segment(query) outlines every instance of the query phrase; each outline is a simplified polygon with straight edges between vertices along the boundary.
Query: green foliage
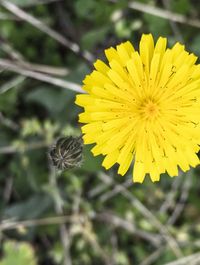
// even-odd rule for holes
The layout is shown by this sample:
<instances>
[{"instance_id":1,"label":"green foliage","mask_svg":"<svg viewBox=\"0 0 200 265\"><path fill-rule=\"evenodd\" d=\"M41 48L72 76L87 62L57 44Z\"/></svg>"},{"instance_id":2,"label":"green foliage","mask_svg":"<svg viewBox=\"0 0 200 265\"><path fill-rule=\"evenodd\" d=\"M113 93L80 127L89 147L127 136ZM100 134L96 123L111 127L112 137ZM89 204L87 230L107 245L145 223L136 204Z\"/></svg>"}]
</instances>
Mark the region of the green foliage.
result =
<instances>
[{"instance_id":1,"label":"green foliage","mask_svg":"<svg viewBox=\"0 0 200 265\"><path fill-rule=\"evenodd\" d=\"M10 113L14 112L15 108L16 108L17 98L17 90L15 89L11 89L13 90L9 90L1 95L0 100L0 111L3 111L9 115Z\"/></svg>"},{"instance_id":2,"label":"green foliage","mask_svg":"<svg viewBox=\"0 0 200 265\"><path fill-rule=\"evenodd\" d=\"M45 212L46 209L50 206L52 202L50 198L48 196L36 194L34 196L30 197L29 198L27 201L19 203L14 204L11 206L6 208L5 212L4 210L4 215L9 218L13 218L26 219L37 218L35 217L41 216L41 214Z\"/></svg>"},{"instance_id":3,"label":"green foliage","mask_svg":"<svg viewBox=\"0 0 200 265\"><path fill-rule=\"evenodd\" d=\"M100 23L101 23L105 24L109 18L110 12L111 12L113 8L109 5L107 3L105 0L94 1L92 0L78 0L76 1L75 2L75 10L78 16L83 19L87 18L89 20L93 23L101 25Z\"/></svg>"},{"instance_id":4,"label":"green foliage","mask_svg":"<svg viewBox=\"0 0 200 265\"><path fill-rule=\"evenodd\" d=\"M180 13L185 14L189 14L191 9L191 4L189 0L179 0L175 1L172 1L172 7L174 11Z\"/></svg>"},{"instance_id":5,"label":"green foliage","mask_svg":"<svg viewBox=\"0 0 200 265\"><path fill-rule=\"evenodd\" d=\"M74 104L76 93L66 88L56 86L50 82L44 82L1 68L0 73L0 205L0 228L0 265L54 265L63 264L64 254L63 245L63 229L61 225L65 223L68 234L64 234L65 239L70 237L69 251L73 265L100 265L104 264L131 265L149 264L160 265L176 260L180 253L185 256L199 252L199 239L200 234L199 217L199 194L200 190L199 177L200 171L198 167L172 180L164 173L160 183L152 183L147 176L143 185L135 184L130 185L127 181L132 178L130 170L125 178L118 175L116 166L106 172L102 166L103 156L94 157L91 152L93 145L84 146L84 159L81 167L62 172L54 172L49 162L48 155L49 147L60 137L81 134L78 118L81 109ZM128 39L137 47L141 34L151 32L155 38L162 36L168 37L169 46L182 37L188 50L200 56L200 40L199 29L185 24L171 23L166 19L148 13L149 8L159 7L165 10L164 1L141 0L137 2L145 4L145 13L127 7L130 1L84 0L69 1L29 0L9 0L29 14L35 17L69 41L67 45L57 41L46 32L41 31L28 22L18 18L1 6L0 49L1 59L9 60L14 65L18 63L17 69L30 71L64 81L82 84L82 80L93 68L84 57L82 51L87 50L96 57L104 59L103 50ZM199 17L200 3L190 0L169 1L171 11L190 17ZM72 52L77 46L71 46L70 42L79 44L81 53ZM174 222L170 224L170 218L175 214L177 216ZM25 66L19 57L30 64ZM56 68L61 72L52 72L52 67ZM38 65L45 67L44 73ZM2 19L2 15L6 15L7 19ZM168 230L171 236L165 234Z\"/></svg>"},{"instance_id":6,"label":"green foliage","mask_svg":"<svg viewBox=\"0 0 200 265\"><path fill-rule=\"evenodd\" d=\"M191 47L190 48L193 53L197 56L199 56L200 54L200 44L199 46L200 40L200 34L197 34L194 38L191 44Z\"/></svg>"},{"instance_id":7,"label":"green foliage","mask_svg":"<svg viewBox=\"0 0 200 265\"><path fill-rule=\"evenodd\" d=\"M148 25L148 31L145 33L153 32L155 37L163 36L164 37L168 36L170 33L170 29L168 21L164 19L147 14L144 15L144 19ZM163 30L164 28L164 32Z\"/></svg>"},{"instance_id":8,"label":"green foliage","mask_svg":"<svg viewBox=\"0 0 200 265\"><path fill-rule=\"evenodd\" d=\"M11 1L14 5L15 4L22 7L30 6L31 5L39 3L38 2L38 0L13 0Z\"/></svg>"},{"instance_id":9,"label":"green foliage","mask_svg":"<svg viewBox=\"0 0 200 265\"><path fill-rule=\"evenodd\" d=\"M48 89L50 88L46 86L43 87L37 87L37 89L32 91L29 93L28 93L26 97L27 103L31 103L33 102L41 105L46 108L46 110L54 115L58 114L65 109L66 105L73 99L74 95L71 91L71 93L67 91L58 89ZM64 102L63 98L67 98L66 99Z\"/></svg>"},{"instance_id":10,"label":"green foliage","mask_svg":"<svg viewBox=\"0 0 200 265\"><path fill-rule=\"evenodd\" d=\"M85 146L83 151L84 157L84 159L83 164L81 168L89 172L97 172L101 169L102 157L98 156L99 157L93 157L93 156L90 151L91 147Z\"/></svg>"},{"instance_id":11,"label":"green foliage","mask_svg":"<svg viewBox=\"0 0 200 265\"><path fill-rule=\"evenodd\" d=\"M105 38L109 28L107 27L102 27L99 29L92 30L88 32L83 36L82 41L82 47L85 49L91 49L95 47L95 45L96 45L101 42L101 40Z\"/></svg>"},{"instance_id":12,"label":"green foliage","mask_svg":"<svg viewBox=\"0 0 200 265\"><path fill-rule=\"evenodd\" d=\"M26 243L22 243L11 241L7 241L4 245L4 256L2 260L1 262L0 260L0 265L14 265L12 264L19 265L37 265L37 264L33 249L30 244Z\"/></svg>"}]
</instances>

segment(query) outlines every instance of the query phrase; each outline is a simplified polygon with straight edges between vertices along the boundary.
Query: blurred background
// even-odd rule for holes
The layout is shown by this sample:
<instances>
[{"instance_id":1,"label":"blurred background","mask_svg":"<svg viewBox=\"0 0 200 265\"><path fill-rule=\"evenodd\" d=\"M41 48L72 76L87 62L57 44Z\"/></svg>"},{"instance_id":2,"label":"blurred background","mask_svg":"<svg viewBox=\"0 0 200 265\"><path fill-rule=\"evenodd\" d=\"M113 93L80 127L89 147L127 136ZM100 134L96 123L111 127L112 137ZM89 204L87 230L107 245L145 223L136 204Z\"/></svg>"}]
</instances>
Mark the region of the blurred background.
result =
<instances>
[{"instance_id":1,"label":"blurred background","mask_svg":"<svg viewBox=\"0 0 200 265\"><path fill-rule=\"evenodd\" d=\"M80 135L80 126L78 122L78 114L82 110L74 102L76 94L80 91L83 77L92 70L92 63L97 57L104 59L104 49L129 39L137 49L141 34L151 32L155 39L160 35L168 38L168 45L171 46L178 41L185 44L187 50L200 56L200 2L192 0L161 1L151 0L134 1L94 0L0 0L0 265L145 265L169 265L200 264L200 209L199 198L200 194L199 167L184 174L180 172L179 177L173 178L163 175L159 183L152 183L147 176L143 185L132 183L132 174L131 170L123 177L119 176L115 167L106 172L101 165L102 157L93 157L90 152L91 146L84 146L84 160L81 168L65 171L59 175L49 164L47 153L49 148L59 136Z\"/></svg>"}]
</instances>

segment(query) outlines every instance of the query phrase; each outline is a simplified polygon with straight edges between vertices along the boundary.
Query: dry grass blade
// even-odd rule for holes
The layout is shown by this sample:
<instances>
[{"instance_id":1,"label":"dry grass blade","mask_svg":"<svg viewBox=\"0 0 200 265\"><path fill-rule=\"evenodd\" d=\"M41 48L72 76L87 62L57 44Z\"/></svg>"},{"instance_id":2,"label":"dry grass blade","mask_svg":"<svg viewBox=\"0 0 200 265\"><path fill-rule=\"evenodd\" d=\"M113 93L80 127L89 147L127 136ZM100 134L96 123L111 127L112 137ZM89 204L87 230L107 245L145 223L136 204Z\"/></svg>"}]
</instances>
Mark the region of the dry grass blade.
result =
<instances>
[{"instance_id":1,"label":"dry grass blade","mask_svg":"<svg viewBox=\"0 0 200 265\"><path fill-rule=\"evenodd\" d=\"M162 19L167 19L171 21L180 23L195 27L200 28L200 20L196 19L189 18L183 15L166 10L160 8L134 1L128 4L129 8L142 12L159 17L164 18ZM111 0L111 2L117 2L112 0Z\"/></svg>"},{"instance_id":2,"label":"dry grass blade","mask_svg":"<svg viewBox=\"0 0 200 265\"><path fill-rule=\"evenodd\" d=\"M47 65L34 64L26 61L27 62L23 61L24 62L15 62L17 66L18 65L25 68L26 69L32 71L44 73L51 75L58 76L65 76L69 74L70 72L70 70L66 68L56 67L54 67Z\"/></svg>"},{"instance_id":3,"label":"dry grass blade","mask_svg":"<svg viewBox=\"0 0 200 265\"><path fill-rule=\"evenodd\" d=\"M81 55L90 65L94 60L94 58L92 54L87 51L81 51L81 50L78 44L70 41L63 36L52 29L38 19L24 11L17 6L10 2L6 0L0 0L1 5L15 15L25 21L32 25L49 36L63 45L68 48L76 54Z\"/></svg>"},{"instance_id":4,"label":"dry grass blade","mask_svg":"<svg viewBox=\"0 0 200 265\"><path fill-rule=\"evenodd\" d=\"M13 120L9 119L2 114L2 112L0 112L0 123L8 128L9 128L14 131L18 131L19 129L19 125L15 122Z\"/></svg>"},{"instance_id":5,"label":"dry grass blade","mask_svg":"<svg viewBox=\"0 0 200 265\"><path fill-rule=\"evenodd\" d=\"M14 87L15 87L22 83L25 79L26 78L22 76L18 76L16 77L11 80L0 86L0 94L2 94L6 92Z\"/></svg>"},{"instance_id":6,"label":"dry grass blade","mask_svg":"<svg viewBox=\"0 0 200 265\"><path fill-rule=\"evenodd\" d=\"M63 265L72 265L71 257L70 253L70 249L71 239L69 232L64 223L62 225L61 223L59 228L60 232L60 238L62 243L63 249ZM61 198L57 183L57 172L55 168L50 166L49 183L52 188L53 189L55 190L56 188L56 193L54 196L54 206L56 214L62 215L64 214L63 209L62 198Z\"/></svg>"},{"instance_id":7,"label":"dry grass blade","mask_svg":"<svg viewBox=\"0 0 200 265\"><path fill-rule=\"evenodd\" d=\"M128 199L129 199L131 203L139 212L151 222L154 227L158 229L161 234L171 249L174 254L178 257L180 257L182 256L182 252L178 244L171 234L170 233L165 225L162 224L151 211L144 206L139 200L128 191L125 189L122 190L122 195Z\"/></svg>"},{"instance_id":8,"label":"dry grass blade","mask_svg":"<svg viewBox=\"0 0 200 265\"><path fill-rule=\"evenodd\" d=\"M1 67L8 70L22 75L25 76L35 79L52 84L53 85L67 89L69 89L80 93L84 93L84 92L81 88L81 86L75 83L64 80L58 78L52 77L49 75L36 72L24 69L25 68L20 68L19 66L9 62L8 60L0 59L0 67Z\"/></svg>"},{"instance_id":9,"label":"dry grass blade","mask_svg":"<svg viewBox=\"0 0 200 265\"><path fill-rule=\"evenodd\" d=\"M196 265L200 264L200 252L198 252L196 253L191 255L175 260L175 261L164 264L165 265Z\"/></svg>"},{"instance_id":10,"label":"dry grass blade","mask_svg":"<svg viewBox=\"0 0 200 265\"><path fill-rule=\"evenodd\" d=\"M22 20L12 15L9 15L4 13L0 13L0 20L12 20L17 21Z\"/></svg>"},{"instance_id":11,"label":"dry grass blade","mask_svg":"<svg viewBox=\"0 0 200 265\"><path fill-rule=\"evenodd\" d=\"M160 222L152 212L148 209L132 194L127 189L123 184L121 185L112 183L114 184L114 188L106 194L105 193L103 201L101 196L101 200L102 202L114 196L119 193L121 194L130 201L131 205L139 211L144 217L148 219L153 226L158 230L165 240L166 242L169 246L174 254L178 257L182 256L182 252L177 242L176 241L165 226Z\"/></svg>"},{"instance_id":12,"label":"dry grass blade","mask_svg":"<svg viewBox=\"0 0 200 265\"><path fill-rule=\"evenodd\" d=\"M149 242L154 246L156 247L160 246L162 239L163 238L155 234L152 234L148 232L146 232L135 227L135 225L131 222L120 217L115 215L108 212L101 212L103 213L99 213L95 214L95 219L99 220L112 225L117 228L121 228L132 234Z\"/></svg>"},{"instance_id":13,"label":"dry grass blade","mask_svg":"<svg viewBox=\"0 0 200 265\"><path fill-rule=\"evenodd\" d=\"M84 216L86 217L78 224L74 224L76 225L74 227L72 223L70 234L72 236L74 236L78 234L82 235L82 236L89 244L93 252L97 253L100 258L104 262L101 264L108 265L113 265L113 261L106 251L102 247L98 241L98 237L97 237L92 224L88 218L88 217Z\"/></svg>"},{"instance_id":14,"label":"dry grass blade","mask_svg":"<svg viewBox=\"0 0 200 265\"><path fill-rule=\"evenodd\" d=\"M17 229L21 227L30 227L35 226L52 225L56 225L65 223L74 221L72 217L73 216L64 215L62 216L48 217L46 218L38 219L24 220L20 221L4 220L0 225L0 230L1 232L7 230Z\"/></svg>"},{"instance_id":15,"label":"dry grass blade","mask_svg":"<svg viewBox=\"0 0 200 265\"><path fill-rule=\"evenodd\" d=\"M186 24L195 27L200 28L200 20L196 19L192 19L188 18L185 16L180 14L174 13L170 11L161 9L161 8L156 7L149 5L136 2L135 1L128 4L129 8L142 12L150 14L156 16L176 22L183 24Z\"/></svg>"},{"instance_id":16,"label":"dry grass blade","mask_svg":"<svg viewBox=\"0 0 200 265\"><path fill-rule=\"evenodd\" d=\"M19 3L19 5L25 7L29 7L37 5L40 5L49 4L53 2L58 2L63 0L30 0L28 1L21 3L23 4Z\"/></svg>"},{"instance_id":17,"label":"dry grass blade","mask_svg":"<svg viewBox=\"0 0 200 265\"><path fill-rule=\"evenodd\" d=\"M112 265L112 262L110 258L105 251L101 246L97 240L95 233L92 230L92 234L91 231L87 231L86 229L82 229L82 234L83 236L90 245L93 250L94 251L98 253L101 258L104 262L104 265Z\"/></svg>"},{"instance_id":18,"label":"dry grass blade","mask_svg":"<svg viewBox=\"0 0 200 265\"><path fill-rule=\"evenodd\" d=\"M184 40L178 25L177 26L176 22L170 20L169 23L170 21L170 25L175 37L177 37L175 38L181 42L184 42ZM171 0L162 0L162 3L165 8L165 9L170 11L171 9Z\"/></svg>"},{"instance_id":19,"label":"dry grass blade","mask_svg":"<svg viewBox=\"0 0 200 265\"><path fill-rule=\"evenodd\" d=\"M8 58L12 58L14 60L23 61L24 59L23 55L21 54L12 47L13 46L9 44L9 42L0 36L0 49L4 52L10 57Z\"/></svg>"},{"instance_id":20,"label":"dry grass blade","mask_svg":"<svg viewBox=\"0 0 200 265\"><path fill-rule=\"evenodd\" d=\"M40 142L31 143L18 147L13 145L9 146L0 147L0 154L10 154L19 153L23 153L27 151L36 149L48 147L49 145L50 144L44 141L42 141Z\"/></svg>"},{"instance_id":21,"label":"dry grass blade","mask_svg":"<svg viewBox=\"0 0 200 265\"><path fill-rule=\"evenodd\" d=\"M139 265L150 265L155 263L155 261L159 259L159 258L162 254L165 249L165 246L163 246L158 248L154 251L154 252L142 261Z\"/></svg>"},{"instance_id":22,"label":"dry grass blade","mask_svg":"<svg viewBox=\"0 0 200 265\"><path fill-rule=\"evenodd\" d=\"M65 76L68 74L69 74L70 70L66 68L62 67L55 67L47 65L35 64L29 62L25 60L23 55L18 51L17 51L10 45L8 41L0 37L0 49L8 55L8 57L14 60L14 62L6 59L7 63L18 65L20 66L18 67L23 67L27 69L28 70L45 73L52 75Z\"/></svg>"},{"instance_id":23,"label":"dry grass blade","mask_svg":"<svg viewBox=\"0 0 200 265\"><path fill-rule=\"evenodd\" d=\"M180 215L184 208L189 194L189 191L191 187L191 176L188 176L188 174L186 174L186 178L181 188L180 197L180 198L176 205L174 210L167 222L168 225L173 225L176 221Z\"/></svg>"},{"instance_id":24,"label":"dry grass blade","mask_svg":"<svg viewBox=\"0 0 200 265\"><path fill-rule=\"evenodd\" d=\"M102 202L104 202L113 197L119 193L121 193L122 189L122 186L120 185L115 185L113 189L107 192L105 192L100 196L99 200ZM130 179L126 180L123 184L122 182L123 188L128 188L132 186L133 184L132 180ZM110 186L114 184L113 183L112 181L111 183L109 183ZM108 183L107 185L108 186Z\"/></svg>"},{"instance_id":25,"label":"dry grass blade","mask_svg":"<svg viewBox=\"0 0 200 265\"><path fill-rule=\"evenodd\" d=\"M172 182L171 190L165 195L165 199L162 204L159 211L160 213L165 214L172 205L174 205L174 203L175 197L178 191L183 180L182 177L183 176L179 174L179 177L174 179Z\"/></svg>"},{"instance_id":26,"label":"dry grass blade","mask_svg":"<svg viewBox=\"0 0 200 265\"><path fill-rule=\"evenodd\" d=\"M103 183L99 185L99 184L93 188L88 192L88 197L91 198L92 198L101 194L102 192L102 196L100 196L100 200L102 201L107 200L107 195L110 196L112 196L112 193L109 193L103 192L111 186L113 185L113 183L110 177L109 177L105 174L103 172L99 172L101 173L97 175L102 182ZM132 181L129 179L123 183L124 187L128 188L128 187L132 186ZM114 194L116 191L117 190L113 190Z\"/></svg>"}]
</instances>

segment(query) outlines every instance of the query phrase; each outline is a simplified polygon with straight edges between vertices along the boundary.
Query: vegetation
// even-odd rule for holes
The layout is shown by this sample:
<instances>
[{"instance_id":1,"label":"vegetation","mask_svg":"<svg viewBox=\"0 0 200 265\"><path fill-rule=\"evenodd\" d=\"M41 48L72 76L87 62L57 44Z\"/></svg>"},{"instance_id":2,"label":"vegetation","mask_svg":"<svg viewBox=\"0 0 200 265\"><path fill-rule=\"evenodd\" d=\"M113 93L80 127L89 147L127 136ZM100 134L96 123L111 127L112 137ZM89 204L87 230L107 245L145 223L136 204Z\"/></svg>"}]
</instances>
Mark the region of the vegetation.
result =
<instances>
[{"instance_id":1,"label":"vegetation","mask_svg":"<svg viewBox=\"0 0 200 265\"><path fill-rule=\"evenodd\" d=\"M55 265L59 264L72 265L159 265L200 264L200 227L199 223L200 213L199 199L200 187L199 176L200 172L199 167L192 169L185 174L181 172L175 179L163 174L160 182L152 183L148 177L142 185L132 183L132 171L124 177L119 176L115 167L108 171L104 170L101 165L103 157L93 157L90 151L91 146L84 146L84 160L81 167L58 173L50 164L47 153L51 145L60 137L71 135L76 136L81 135L78 114L81 109L74 104L76 93L80 91L83 77L91 71L95 58L104 58L104 49L128 39L137 47L142 33L152 33L156 39L160 35L168 38L170 46L178 41L184 43L188 50L200 57L200 20L200 2L192 0L163 1L149 0L132 1L92 0L0 0L0 213L0 265Z\"/></svg>"}]
</instances>

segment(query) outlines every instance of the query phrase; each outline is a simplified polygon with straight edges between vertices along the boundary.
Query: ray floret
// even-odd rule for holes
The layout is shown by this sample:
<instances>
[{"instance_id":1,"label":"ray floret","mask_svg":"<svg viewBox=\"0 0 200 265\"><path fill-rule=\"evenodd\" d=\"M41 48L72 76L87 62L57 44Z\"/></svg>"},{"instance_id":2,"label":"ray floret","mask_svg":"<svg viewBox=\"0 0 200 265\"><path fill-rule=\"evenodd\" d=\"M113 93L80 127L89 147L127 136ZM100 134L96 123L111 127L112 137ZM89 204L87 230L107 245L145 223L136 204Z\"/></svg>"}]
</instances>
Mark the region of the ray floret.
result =
<instances>
[{"instance_id":1,"label":"ray floret","mask_svg":"<svg viewBox=\"0 0 200 265\"><path fill-rule=\"evenodd\" d=\"M189 170L190 166L194 167L199 164L198 152L200 141L200 65L195 64L197 57L185 51L185 47L178 42L171 48L166 48L168 39L160 37L155 44L151 34L142 34L138 52L135 50L132 44L128 41L119 45L115 48L111 47L105 51L108 63L98 60L94 63L95 70L85 78L83 88L88 93L76 96L76 104L85 109L79 116L79 122L84 123L82 127L84 144L96 143L92 150L94 155L104 154L103 166L108 169L115 164L119 164L118 173L122 175L126 173L133 161L133 182L143 182L145 175L149 174L152 181L158 181L161 174L166 172L172 177L178 175L178 169L185 171Z\"/></svg>"}]
</instances>

